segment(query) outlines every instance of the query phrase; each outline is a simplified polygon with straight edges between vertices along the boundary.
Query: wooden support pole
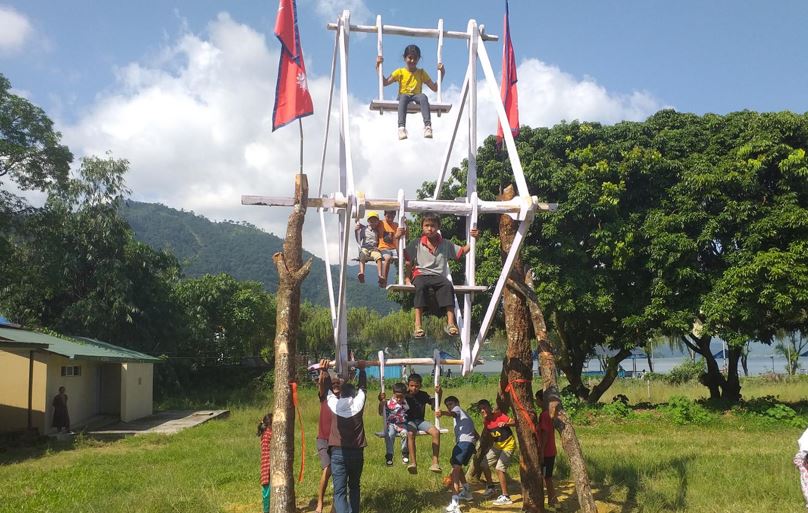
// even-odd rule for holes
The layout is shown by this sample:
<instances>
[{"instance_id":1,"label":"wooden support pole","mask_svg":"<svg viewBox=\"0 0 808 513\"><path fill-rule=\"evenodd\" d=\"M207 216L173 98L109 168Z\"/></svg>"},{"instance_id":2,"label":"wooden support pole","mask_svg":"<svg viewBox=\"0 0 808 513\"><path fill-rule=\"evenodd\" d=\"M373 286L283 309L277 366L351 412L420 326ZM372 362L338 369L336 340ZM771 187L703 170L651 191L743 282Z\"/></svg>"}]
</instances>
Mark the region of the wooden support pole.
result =
<instances>
[{"instance_id":1,"label":"wooden support pole","mask_svg":"<svg viewBox=\"0 0 808 513\"><path fill-rule=\"evenodd\" d=\"M544 512L544 493L541 472L542 451L538 429L538 420L535 409L532 388L532 357L528 306L525 299L507 288L503 292L504 315L508 344L501 375L501 392L497 402L512 409L511 417L516 421L516 430L521 453L520 464L520 473L523 497L522 511L533 512ZM499 229L501 253L504 261L514 242L517 229L516 224L509 216L500 216ZM515 280L523 281L524 272L521 257L517 255L510 272L510 277ZM516 195L512 185L507 187L499 198L510 199Z\"/></svg>"},{"instance_id":2,"label":"wooden support pole","mask_svg":"<svg viewBox=\"0 0 808 513\"><path fill-rule=\"evenodd\" d=\"M302 229L305 218L308 187L306 174L297 174L295 178L295 197L297 201L289 218L283 251L273 254L273 260L279 275L279 285L276 297L276 337L274 342L275 358L275 382L272 430L273 434L270 449L272 468L270 474L271 498L271 513L296 513L293 466L294 458L294 431L295 411L290 384L295 378L296 341L299 334L301 285L311 268L312 261L302 262Z\"/></svg>"},{"instance_id":3,"label":"wooden support pole","mask_svg":"<svg viewBox=\"0 0 808 513\"><path fill-rule=\"evenodd\" d=\"M524 274L524 283L509 279L508 285L510 290L517 291L526 298L529 308L533 330L537 338L541 372L544 392L544 399L547 403L549 413L560 436L562 445L569 460L571 473L575 483L576 491L581 510L585 513L597 513L597 509L592 492L591 485L582 449L574 428L561 403L556 377L557 373L555 361L555 349L548 336L543 314L533 287L533 277L531 271Z\"/></svg>"}]
</instances>

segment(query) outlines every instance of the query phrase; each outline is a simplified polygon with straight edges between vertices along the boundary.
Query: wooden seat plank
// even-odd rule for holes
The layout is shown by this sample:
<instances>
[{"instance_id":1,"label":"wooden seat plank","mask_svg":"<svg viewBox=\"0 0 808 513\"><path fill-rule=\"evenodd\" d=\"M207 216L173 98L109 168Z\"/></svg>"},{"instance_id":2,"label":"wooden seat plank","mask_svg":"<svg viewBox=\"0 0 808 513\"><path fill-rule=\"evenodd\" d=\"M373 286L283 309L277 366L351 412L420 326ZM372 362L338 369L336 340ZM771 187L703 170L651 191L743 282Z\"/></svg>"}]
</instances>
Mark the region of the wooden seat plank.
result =
<instances>
[{"instance_id":1,"label":"wooden seat plank","mask_svg":"<svg viewBox=\"0 0 808 513\"><path fill-rule=\"evenodd\" d=\"M490 288L487 286L478 286L458 285L454 285L454 289L455 293L460 294L477 293L486 292ZM398 292L414 292L415 288L414 285L407 285L391 284L386 287L387 291Z\"/></svg>"},{"instance_id":2,"label":"wooden seat plank","mask_svg":"<svg viewBox=\"0 0 808 513\"><path fill-rule=\"evenodd\" d=\"M373 111L388 112L397 112L398 108L398 100L372 100L369 108ZM452 109L452 104L446 103L430 103L430 112L435 113L447 113ZM408 113L416 113L420 112L420 106L412 101L408 106Z\"/></svg>"}]
</instances>

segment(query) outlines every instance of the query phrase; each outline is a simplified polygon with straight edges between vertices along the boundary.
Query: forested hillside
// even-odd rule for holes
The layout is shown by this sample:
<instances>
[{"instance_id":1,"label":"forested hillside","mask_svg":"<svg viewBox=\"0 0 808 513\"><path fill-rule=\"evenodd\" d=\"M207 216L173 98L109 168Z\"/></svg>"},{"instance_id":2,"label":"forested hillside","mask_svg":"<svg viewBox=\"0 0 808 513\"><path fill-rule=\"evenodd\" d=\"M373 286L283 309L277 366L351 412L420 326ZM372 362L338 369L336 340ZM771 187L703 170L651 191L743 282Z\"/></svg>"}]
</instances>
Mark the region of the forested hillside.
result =
<instances>
[{"instance_id":1,"label":"forested hillside","mask_svg":"<svg viewBox=\"0 0 808 513\"><path fill-rule=\"evenodd\" d=\"M242 225L229 222L214 222L191 212L180 211L158 204L126 201L121 213L134 231L137 239L156 249L164 249L171 252L178 258L186 275L192 277L208 274L227 273L240 280L254 280L263 284L273 294L278 287L278 276L270 256L282 249L282 239L250 225ZM354 273L350 273L347 292L349 307L367 307L383 313L398 309L398 305L392 301L388 301L386 292L371 284L361 285L355 279ZM302 288L303 298L317 305L328 305L324 262L306 251L304 258L314 258L315 263Z\"/></svg>"}]
</instances>

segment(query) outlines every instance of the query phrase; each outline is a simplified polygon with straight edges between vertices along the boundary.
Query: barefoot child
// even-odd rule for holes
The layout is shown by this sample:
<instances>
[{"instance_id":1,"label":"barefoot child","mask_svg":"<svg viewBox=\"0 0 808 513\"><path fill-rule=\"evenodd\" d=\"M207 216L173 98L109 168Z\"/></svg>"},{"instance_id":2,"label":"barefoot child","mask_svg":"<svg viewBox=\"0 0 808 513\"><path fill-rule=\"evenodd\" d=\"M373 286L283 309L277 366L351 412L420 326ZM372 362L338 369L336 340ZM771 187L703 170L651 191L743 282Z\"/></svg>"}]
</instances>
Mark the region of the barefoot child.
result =
<instances>
[{"instance_id":1,"label":"barefoot child","mask_svg":"<svg viewBox=\"0 0 808 513\"><path fill-rule=\"evenodd\" d=\"M263 418L257 429L257 434L261 439L260 475L262 488L263 512L268 513L270 505L270 444L272 436L272 414L266 414Z\"/></svg>"},{"instance_id":2,"label":"barefoot child","mask_svg":"<svg viewBox=\"0 0 808 513\"><path fill-rule=\"evenodd\" d=\"M396 437L401 437L406 440L406 447L402 445L402 456L409 453L410 451L414 453L414 433L408 429L406 416L409 406L405 398L407 388L404 383L395 383L393 386L393 397L388 400L383 392L379 394L379 413L385 416L387 429L384 434L385 437L386 449L385 461L387 466L393 466L393 448Z\"/></svg>"},{"instance_id":3,"label":"barefoot child","mask_svg":"<svg viewBox=\"0 0 808 513\"><path fill-rule=\"evenodd\" d=\"M382 279L379 283L380 287L387 287L388 277L391 262L398 257L395 235L399 224L395 222L396 210L388 210L384 212L384 219L380 222L381 230L380 228L381 236L378 247L382 257Z\"/></svg>"},{"instance_id":4,"label":"barefoot child","mask_svg":"<svg viewBox=\"0 0 808 513\"><path fill-rule=\"evenodd\" d=\"M420 48L416 45L410 45L405 48L403 56L406 65L392 72L390 76L383 79L384 87L398 81L399 85L398 100L398 136L400 140L407 139L406 121L407 107L411 101L419 104L424 124L424 138L432 138L432 131L429 102L426 95L422 93L422 85L426 85L433 91L437 91L437 86L425 70L417 67L421 55ZM437 66L442 79L445 72L442 62ZM383 61L383 57L377 57L377 69Z\"/></svg>"},{"instance_id":5,"label":"barefoot child","mask_svg":"<svg viewBox=\"0 0 808 513\"><path fill-rule=\"evenodd\" d=\"M376 263L379 281L379 285L382 286L382 267L381 263L382 255L378 249L381 227L377 212L370 210L367 214L368 225L365 225L358 221L355 226L355 237L360 246L358 258L359 260L359 267L358 280L361 284L365 282L365 265L367 261L371 260Z\"/></svg>"},{"instance_id":6,"label":"barefoot child","mask_svg":"<svg viewBox=\"0 0 808 513\"><path fill-rule=\"evenodd\" d=\"M467 465L475 451L475 442L479 437L473 422L466 412L460 408L458 397L450 396L443 401L448 411L439 410L436 414L437 417L450 416L454 418L454 430L456 442L452 452L450 463L452 467L452 479L453 493L450 504L445 510L450 513L460 513L459 500L471 500L472 498L463 470L463 466Z\"/></svg>"},{"instance_id":7,"label":"barefoot child","mask_svg":"<svg viewBox=\"0 0 808 513\"><path fill-rule=\"evenodd\" d=\"M423 338L425 333L422 327L422 314L428 303L430 290L433 291L439 307L447 313L447 333L451 336L457 336L459 332L456 322L454 308L454 289L452 283L446 276L449 271L448 262L450 258L458 260L470 251L470 245L460 247L440 235L440 219L436 214L426 213L422 218L422 236L413 240L407 245L404 256L406 264L406 283L415 285L414 307L415 311L415 327L413 335L416 338ZM396 243L406 231L404 227L399 227L396 233ZM475 228L470 231L471 236L476 238L479 231ZM411 267L412 280L409 276Z\"/></svg>"}]
</instances>

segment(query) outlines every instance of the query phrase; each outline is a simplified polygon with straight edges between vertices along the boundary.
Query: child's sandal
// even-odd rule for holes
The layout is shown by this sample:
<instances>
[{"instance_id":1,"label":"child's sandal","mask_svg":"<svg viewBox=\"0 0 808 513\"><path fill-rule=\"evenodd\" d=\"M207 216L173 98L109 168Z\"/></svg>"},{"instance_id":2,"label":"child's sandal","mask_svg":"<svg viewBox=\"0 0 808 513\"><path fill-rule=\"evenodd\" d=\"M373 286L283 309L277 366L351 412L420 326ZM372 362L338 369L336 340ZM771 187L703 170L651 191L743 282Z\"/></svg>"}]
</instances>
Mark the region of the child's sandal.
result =
<instances>
[{"instance_id":1,"label":"child's sandal","mask_svg":"<svg viewBox=\"0 0 808 513\"><path fill-rule=\"evenodd\" d=\"M445 331L449 336L457 336L459 335L459 331L457 327L453 325L450 325L446 326Z\"/></svg>"},{"instance_id":2,"label":"child's sandal","mask_svg":"<svg viewBox=\"0 0 808 513\"><path fill-rule=\"evenodd\" d=\"M419 327L414 330L413 337L416 338L424 338L425 336L425 330Z\"/></svg>"},{"instance_id":3,"label":"child's sandal","mask_svg":"<svg viewBox=\"0 0 808 513\"><path fill-rule=\"evenodd\" d=\"M359 282L363 284L365 283L365 277L364 273L359 273L357 276Z\"/></svg>"}]
</instances>

